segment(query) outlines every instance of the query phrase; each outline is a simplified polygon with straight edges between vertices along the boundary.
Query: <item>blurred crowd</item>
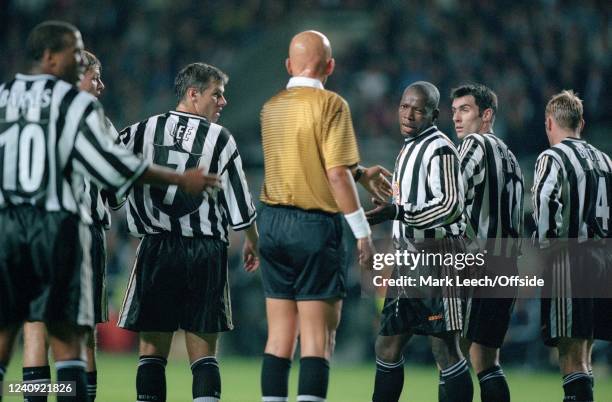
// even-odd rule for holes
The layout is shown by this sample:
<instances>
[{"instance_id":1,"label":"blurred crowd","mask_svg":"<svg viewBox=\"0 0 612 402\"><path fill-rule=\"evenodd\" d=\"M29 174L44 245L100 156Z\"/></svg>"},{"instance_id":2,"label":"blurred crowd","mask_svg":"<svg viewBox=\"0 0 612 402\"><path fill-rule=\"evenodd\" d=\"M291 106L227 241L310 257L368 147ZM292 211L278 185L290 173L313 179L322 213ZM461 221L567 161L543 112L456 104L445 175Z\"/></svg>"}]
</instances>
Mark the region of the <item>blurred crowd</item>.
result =
<instances>
[{"instance_id":1,"label":"blurred crowd","mask_svg":"<svg viewBox=\"0 0 612 402\"><path fill-rule=\"evenodd\" d=\"M397 135L397 104L403 88L412 81L424 79L436 83L442 94L440 125L447 133L452 134L448 96L452 87L467 81L484 82L497 92L500 103L495 129L518 155L534 155L547 145L542 129L544 104L552 94L566 88L576 89L584 100L587 126L608 129L612 126L612 98L604 94L612 92L612 67L610 5L608 1L518 0L512 1L462 0L308 0L302 1L280 0L145 0L134 2L119 0L101 0L84 3L74 0L4 0L0 12L0 76L3 82L26 68L23 49L27 34L34 25L46 19L61 19L75 23L82 32L86 47L98 55L103 64L102 79L109 84L102 101L106 111L118 128L166 110L176 104L172 89L174 76L181 67L190 62L202 60L216 65L225 70L231 69L242 50L257 44L267 30L308 13L333 16L335 12L348 10L371 20L370 31L347 41L341 49L334 48L338 67L328 87L342 94L350 103L357 133L370 139ZM238 269L240 240L237 236L232 245L233 295L237 325L255 329L230 338L227 348L242 353L261 353L259 346L253 350L253 336L264 336L263 297L257 276L247 276ZM347 355L360 356L370 352L375 324L361 317L376 317L375 308L359 301L358 282L355 278L353 295L348 300L343 326L352 326L344 336L356 335L354 341L345 345ZM109 279L122 277L131 265L136 240L128 238L124 219L117 214L109 238ZM514 334L526 357L533 354L529 347L538 341L538 327L533 325L533 304L522 302L517 310ZM257 128L247 133L253 143L259 141ZM365 330L372 336L361 341L356 340ZM257 113L253 113L252 127L257 127ZM123 288L114 290L119 301ZM251 174L262 166L249 166ZM252 193L258 193L259 187L251 185Z\"/></svg>"}]
</instances>

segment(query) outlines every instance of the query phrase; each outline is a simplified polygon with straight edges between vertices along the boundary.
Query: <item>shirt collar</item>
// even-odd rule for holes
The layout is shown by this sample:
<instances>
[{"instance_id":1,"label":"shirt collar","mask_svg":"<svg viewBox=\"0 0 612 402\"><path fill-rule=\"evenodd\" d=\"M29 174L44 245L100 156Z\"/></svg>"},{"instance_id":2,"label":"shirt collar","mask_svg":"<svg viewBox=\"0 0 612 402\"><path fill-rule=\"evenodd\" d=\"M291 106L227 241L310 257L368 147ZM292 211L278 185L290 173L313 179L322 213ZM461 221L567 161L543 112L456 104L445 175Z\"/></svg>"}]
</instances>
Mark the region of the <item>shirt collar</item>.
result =
<instances>
[{"instance_id":1,"label":"shirt collar","mask_svg":"<svg viewBox=\"0 0 612 402\"><path fill-rule=\"evenodd\" d=\"M424 130L420 133L417 135L413 137L407 137L405 138L405 142L409 142L430 134L434 132L438 131L438 129L436 125L433 125L428 128Z\"/></svg>"},{"instance_id":2,"label":"shirt collar","mask_svg":"<svg viewBox=\"0 0 612 402\"><path fill-rule=\"evenodd\" d=\"M170 113L173 114L190 118L194 118L201 119L210 123L206 117L191 113L187 112L178 111L174 110L171 110Z\"/></svg>"},{"instance_id":3,"label":"shirt collar","mask_svg":"<svg viewBox=\"0 0 612 402\"><path fill-rule=\"evenodd\" d=\"M21 80L29 81L33 81L41 79L57 79L57 77L50 74L33 74L35 75L17 73L15 77L16 79Z\"/></svg>"},{"instance_id":4,"label":"shirt collar","mask_svg":"<svg viewBox=\"0 0 612 402\"><path fill-rule=\"evenodd\" d=\"M324 89L323 83L319 80L314 78L305 77L301 77L297 76L298 77L291 77L286 87L288 89L294 87L310 87L320 89Z\"/></svg>"}]
</instances>

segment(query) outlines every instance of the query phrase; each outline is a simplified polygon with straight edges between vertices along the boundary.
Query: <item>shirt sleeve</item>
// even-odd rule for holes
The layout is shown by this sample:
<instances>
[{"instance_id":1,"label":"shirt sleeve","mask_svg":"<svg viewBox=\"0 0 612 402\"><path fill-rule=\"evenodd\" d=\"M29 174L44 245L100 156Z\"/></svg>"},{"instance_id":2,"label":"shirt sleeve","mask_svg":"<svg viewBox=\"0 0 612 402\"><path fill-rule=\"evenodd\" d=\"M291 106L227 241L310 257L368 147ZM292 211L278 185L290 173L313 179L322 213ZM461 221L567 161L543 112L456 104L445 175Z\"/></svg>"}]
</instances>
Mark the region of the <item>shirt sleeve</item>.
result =
<instances>
[{"instance_id":1,"label":"shirt sleeve","mask_svg":"<svg viewBox=\"0 0 612 402\"><path fill-rule=\"evenodd\" d=\"M460 219L464 205L463 183L460 175L459 160L455 150L446 145L437 148L429 160L427 179L427 186L432 197L422 203L413 203L409 202L398 206L398 212L397 219L408 225L420 230L430 229L451 224Z\"/></svg>"},{"instance_id":2,"label":"shirt sleeve","mask_svg":"<svg viewBox=\"0 0 612 402\"><path fill-rule=\"evenodd\" d=\"M473 138L469 137L461 143L459 150L460 165L465 197L465 209L472 205L475 195L475 188L485 181L486 167L483 148L479 142Z\"/></svg>"},{"instance_id":3,"label":"shirt sleeve","mask_svg":"<svg viewBox=\"0 0 612 402\"><path fill-rule=\"evenodd\" d=\"M101 106L95 100L83 115L75 139L72 154L72 165L75 171L90 177L98 184L120 197L128 191L148 167L148 163L137 157L129 150L114 144L115 140L107 123Z\"/></svg>"},{"instance_id":4,"label":"shirt sleeve","mask_svg":"<svg viewBox=\"0 0 612 402\"><path fill-rule=\"evenodd\" d=\"M242 161L234 139L231 135L228 142L223 152L228 156L227 161L220 172L220 179L222 186L222 191L220 195L221 202L223 207L227 213L232 229L237 230L242 230L247 228L252 225L256 217L256 211L243 168Z\"/></svg>"},{"instance_id":5,"label":"shirt sleeve","mask_svg":"<svg viewBox=\"0 0 612 402\"><path fill-rule=\"evenodd\" d=\"M344 99L337 97L332 100L323 129L321 146L325 169L328 170L335 167L342 166L351 166L359 163L359 153L349 107L347 103Z\"/></svg>"},{"instance_id":6,"label":"shirt sleeve","mask_svg":"<svg viewBox=\"0 0 612 402\"><path fill-rule=\"evenodd\" d=\"M533 217L536 224L536 230L535 235L541 248L549 247L550 243L550 239L559 237L560 224L562 221L562 204L560 196L563 173L561 166L554 158L547 154L542 154L538 159L535 166L534 183L532 189Z\"/></svg>"}]
</instances>

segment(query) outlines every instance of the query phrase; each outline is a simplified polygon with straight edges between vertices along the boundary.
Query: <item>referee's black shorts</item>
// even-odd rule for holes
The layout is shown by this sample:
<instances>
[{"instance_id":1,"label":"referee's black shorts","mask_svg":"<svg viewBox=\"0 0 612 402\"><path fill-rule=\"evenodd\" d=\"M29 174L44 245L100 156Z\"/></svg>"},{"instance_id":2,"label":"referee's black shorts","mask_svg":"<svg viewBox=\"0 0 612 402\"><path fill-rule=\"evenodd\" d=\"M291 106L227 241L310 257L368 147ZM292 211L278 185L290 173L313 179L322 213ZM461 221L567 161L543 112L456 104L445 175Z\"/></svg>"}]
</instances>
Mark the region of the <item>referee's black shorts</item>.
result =
<instances>
[{"instance_id":1,"label":"referee's black shorts","mask_svg":"<svg viewBox=\"0 0 612 402\"><path fill-rule=\"evenodd\" d=\"M260 233L259 249L264 292L267 298L298 300L296 301L342 298L346 297L346 278L347 274L346 253L342 240L342 215L316 211L308 211L293 207L275 206L264 205L258 216L258 225Z\"/></svg>"},{"instance_id":2,"label":"referee's black shorts","mask_svg":"<svg viewBox=\"0 0 612 402\"><path fill-rule=\"evenodd\" d=\"M52 322L66 322L83 326L94 326L93 290L92 285L92 268L87 252L91 246L91 235L90 228L81 222L77 215L67 212L48 212L42 209L30 206L20 206L0 209L0 327L20 323L25 320Z\"/></svg>"},{"instance_id":3,"label":"referee's black shorts","mask_svg":"<svg viewBox=\"0 0 612 402\"><path fill-rule=\"evenodd\" d=\"M233 329L229 287L228 282L227 244L219 239L207 237L186 237L168 232L145 236L141 241L120 314L118 325L123 328L134 331L159 332L172 332L180 329L196 333L217 333Z\"/></svg>"}]
</instances>

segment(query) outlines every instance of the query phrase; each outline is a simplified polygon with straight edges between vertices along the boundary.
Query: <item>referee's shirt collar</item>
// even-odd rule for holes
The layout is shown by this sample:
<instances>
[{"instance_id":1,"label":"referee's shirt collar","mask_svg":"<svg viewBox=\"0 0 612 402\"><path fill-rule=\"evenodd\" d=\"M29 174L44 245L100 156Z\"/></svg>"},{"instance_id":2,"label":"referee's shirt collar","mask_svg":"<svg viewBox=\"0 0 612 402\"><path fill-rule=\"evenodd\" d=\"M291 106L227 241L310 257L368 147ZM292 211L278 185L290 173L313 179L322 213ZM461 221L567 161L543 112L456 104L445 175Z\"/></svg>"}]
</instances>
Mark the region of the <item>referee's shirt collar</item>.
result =
<instances>
[{"instance_id":1,"label":"referee's shirt collar","mask_svg":"<svg viewBox=\"0 0 612 402\"><path fill-rule=\"evenodd\" d=\"M294 87L310 87L320 89L324 89L323 83L319 80L314 78L305 77L301 77L297 76L298 77L291 77L286 87L288 89Z\"/></svg>"},{"instance_id":2,"label":"referee's shirt collar","mask_svg":"<svg viewBox=\"0 0 612 402\"><path fill-rule=\"evenodd\" d=\"M406 137L405 139L405 143L410 142L422 137L426 136L430 134L438 131L438 129L436 125L432 125L417 135L413 137Z\"/></svg>"}]
</instances>

